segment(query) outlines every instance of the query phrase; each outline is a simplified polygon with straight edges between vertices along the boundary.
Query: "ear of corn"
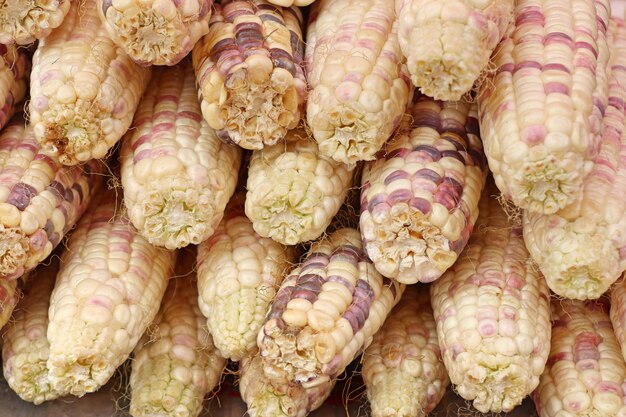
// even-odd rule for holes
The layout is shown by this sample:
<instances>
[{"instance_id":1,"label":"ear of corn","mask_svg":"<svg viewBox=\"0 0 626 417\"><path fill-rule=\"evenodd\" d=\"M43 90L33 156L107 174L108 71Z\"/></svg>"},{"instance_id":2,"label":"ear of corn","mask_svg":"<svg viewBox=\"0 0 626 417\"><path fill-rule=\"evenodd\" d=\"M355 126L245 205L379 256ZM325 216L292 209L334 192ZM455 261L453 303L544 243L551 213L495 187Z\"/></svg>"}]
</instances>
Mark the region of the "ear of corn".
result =
<instances>
[{"instance_id":1,"label":"ear of corn","mask_svg":"<svg viewBox=\"0 0 626 417\"><path fill-rule=\"evenodd\" d=\"M116 202L116 194L113 189L101 193L92 203L72 234L61 260L62 265L52 294L49 314L48 337L50 344L50 354L47 364L50 382L53 388L64 394L82 396L88 392L94 392L108 381L117 367L125 361L158 311L168 280L173 272L176 254L153 246L140 236L128 221L121 205Z\"/></svg>"},{"instance_id":2,"label":"ear of corn","mask_svg":"<svg viewBox=\"0 0 626 417\"><path fill-rule=\"evenodd\" d=\"M197 97L193 69L186 59L179 66L156 68L150 84L138 108L133 125L123 140L120 154L122 183L126 205L130 219L139 232L153 244L173 249L199 243L211 236L223 216L225 207L235 188L241 160L241 148L224 144L203 119Z\"/></svg>"},{"instance_id":3,"label":"ear of corn","mask_svg":"<svg viewBox=\"0 0 626 417\"><path fill-rule=\"evenodd\" d=\"M104 170L104 164L96 161L90 161L81 166L66 167L61 165L56 158L46 155L35 138L31 125L27 126L22 115L16 115L11 122L0 134L0 277L6 279L18 277L44 260L61 241L65 235L76 223L87 207L93 194L99 187L101 174Z\"/></svg>"},{"instance_id":4,"label":"ear of corn","mask_svg":"<svg viewBox=\"0 0 626 417\"><path fill-rule=\"evenodd\" d=\"M62 24L47 37L41 40L33 58L29 112L35 135L49 153L56 155L64 165L73 165L93 159L103 158L114 144L119 141L131 124L134 113L150 77L150 70L137 65L110 39L99 19L95 1L73 1L69 12Z\"/></svg>"},{"instance_id":5,"label":"ear of corn","mask_svg":"<svg viewBox=\"0 0 626 417\"><path fill-rule=\"evenodd\" d=\"M532 0L519 0L515 10L515 28L500 44L493 54L496 71L493 78L483 83L478 99L481 133L490 168L498 187L505 197L521 208L540 213L551 214L573 202L580 194L584 177L589 173L598 150L602 116L607 103L608 82L606 74L608 47L605 34L609 21L609 0L544 0L540 2Z\"/></svg>"},{"instance_id":6,"label":"ear of corn","mask_svg":"<svg viewBox=\"0 0 626 417\"><path fill-rule=\"evenodd\" d=\"M373 337L403 293L405 286L381 276L367 259L362 251L360 234L356 229L341 228L312 245L305 260L288 275L275 297L257 340L265 375L278 383L298 383L307 388L324 383L337 377L358 354L362 350L368 347Z\"/></svg>"},{"instance_id":7,"label":"ear of corn","mask_svg":"<svg viewBox=\"0 0 626 417\"><path fill-rule=\"evenodd\" d=\"M14 309L18 302L22 294L20 287L21 279L0 279L0 330L4 327L10 319Z\"/></svg>"},{"instance_id":8,"label":"ear of corn","mask_svg":"<svg viewBox=\"0 0 626 417\"><path fill-rule=\"evenodd\" d=\"M284 137L288 130L296 127L300 120L307 87L302 66L304 46L302 39L303 18L300 10L295 7L285 8L277 7L263 0L223 0L216 8L210 23L209 33L196 44L192 53L203 114L210 126L218 131L218 135L227 142L237 144L246 149L260 149L264 146L274 144Z\"/></svg>"},{"instance_id":9,"label":"ear of corn","mask_svg":"<svg viewBox=\"0 0 626 417\"><path fill-rule=\"evenodd\" d=\"M491 183L480 202L480 212L475 231L466 248L455 265L431 286L431 297L443 359L456 392L467 400L473 401L473 406L481 412L509 412L537 387L547 359L550 346L550 319L549 290L543 277L533 267L523 242L521 225L512 223L494 195L498 190Z\"/></svg>"},{"instance_id":10,"label":"ear of corn","mask_svg":"<svg viewBox=\"0 0 626 417\"><path fill-rule=\"evenodd\" d=\"M170 0L126 1L98 0L97 7L102 21L110 36L133 60L141 65L175 65L190 52L198 40L208 32L208 25L214 0Z\"/></svg>"},{"instance_id":11,"label":"ear of corn","mask_svg":"<svg viewBox=\"0 0 626 417\"><path fill-rule=\"evenodd\" d=\"M0 43L0 130L6 125L17 109L19 104L25 99L31 70L31 63L26 51L20 49L14 45L5 45Z\"/></svg>"},{"instance_id":12,"label":"ear of corn","mask_svg":"<svg viewBox=\"0 0 626 417\"><path fill-rule=\"evenodd\" d=\"M320 153L343 163L352 164L362 160L372 160L399 123L412 94L413 89L400 48L397 35L398 26L392 0L320 0L313 5L307 31L307 46L306 50L307 78L311 89L307 101L307 121L320 148Z\"/></svg>"},{"instance_id":13,"label":"ear of corn","mask_svg":"<svg viewBox=\"0 0 626 417\"><path fill-rule=\"evenodd\" d=\"M403 127L376 161L366 164L362 178L360 228L368 255L381 274L407 284L433 281L454 264L469 238L478 214L478 203L487 173L487 165L478 133L476 107L466 102L439 102L425 96L417 96L409 111L414 121L408 130Z\"/></svg>"},{"instance_id":14,"label":"ear of corn","mask_svg":"<svg viewBox=\"0 0 626 417\"><path fill-rule=\"evenodd\" d=\"M319 153L317 143L302 129L294 129L287 134L286 143L281 143L253 152L248 172L246 206L246 213L252 222L256 232L265 237L270 237L278 242L289 245L316 239L322 235L340 208L353 181L354 170L345 165Z\"/></svg>"},{"instance_id":15,"label":"ear of corn","mask_svg":"<svg viewBox=\"0 0 626 417\"><path fill-rule=\"evenodd\" d=\"M610 299L610 318L614 331L616 337L621 349L622 355L626 361L626 278L623 274L609 291Z\"/></svg>"},{"instance_id":16,"label":"ear of corn","mask_svg":"<svg viewBox=\"0 0 626 417\"><path fill-rule=\"evenodd\" d=\"M296 249L278 243L269 238L262 237L255 233L251 222L243 212L245 193L239 192L234 195L226 209L226 215L212 236L198 247L198 284L200 308L207 320L208 328L218 349L224 357L235 361L239 361L256 350L256 338L265 318L268 309L286 273L297 257Z\"/></svg>"},{"instance_id":17,"label":"ear of corn","mask_svg":"<svg viewBox=\"0 0 626 417\"><path fill-rule=\"evenodd\" d=\"M552 339L549 359L533 397L539 417L614 417L626 415L626 398L623 387L626 382L626 364L623 359L609 319L609 308L605 299L589 301L552 299Z\"/></svg>"},{"instance_id":18,"label":"ear of corn","mask_svg":"<svg viewBox=\"0 0 626 417\"><path fill-rule=\"evenodd\" d=\"M408 286L399 302L375 336L372 343L364 352L362 374L373 417L424 417L435 408L445 393L449 383L447 372L442 361L428 287L424 285Z\"/></svg>"},{"instance_id":19,"label":"ear of corn","mask_svg":"<svg viewBox=\"0 0 626 417\"><path fill-rule=\"evenodd\" d=\"M70 8L71 0L0 0L0 44L11 44L26 45L48 36L52 30L61 25Z\"/></svg>"}]
</instances>

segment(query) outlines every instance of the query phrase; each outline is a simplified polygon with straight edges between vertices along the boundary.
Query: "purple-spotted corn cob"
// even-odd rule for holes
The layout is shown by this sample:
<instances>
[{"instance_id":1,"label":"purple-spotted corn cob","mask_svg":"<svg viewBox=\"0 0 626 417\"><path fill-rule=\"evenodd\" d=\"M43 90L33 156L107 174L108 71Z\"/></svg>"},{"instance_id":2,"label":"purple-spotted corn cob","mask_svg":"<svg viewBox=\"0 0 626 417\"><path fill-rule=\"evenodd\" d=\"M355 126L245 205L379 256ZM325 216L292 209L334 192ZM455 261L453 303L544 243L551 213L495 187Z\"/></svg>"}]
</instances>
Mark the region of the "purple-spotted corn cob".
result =
<instances>
[{"instance_id":1,"label":"purple-spotted corn cob","mask_svg":"<svg viewBox=\"0 0 626 417\"><path fill-rule=\"evenodd\" d=\"M255 233L251 221L245 216L244 209L245 192L241 191L235 194L226 209L224 218L214 233L209 239L198 246L198 284L200 309L206 318L208 327L215 344L223 356L234 361L239 361L256 350L256 339L270 305L286 273L297 258L297 251L292 247L287 247L267 237L262 237Z\"/></svg>"},{"instance_id":2,"label":"purple-spotted corn cob","mask_svg":"<svg viewBox=\"0 0 626 417\"><path fill-rule=\"evenodd\" d=\"M22 293L19 285L22 280L16 279L0 279L0 330L6 325L10 318L16 305L17 305Z\"/></svg>"},{"instance_id":3,"label":"purple-spotted corn cob","mask_svg":"<svg viewBox=\"0 0 626 417\"><path fill-rule=\"evenodd\" d=\"M223 215L225 207L235 188L242 155L240 147L224 144L203 119L198 101L193 69L188 59L173 67L157 67L148 88L139 105L131 128L123 140L120 154L121 166L121 177L126 207L132 223L150 243L172 249L200 243L212 235Z\"/></svg>"},{"instance_id":4,"label":"purple-spotted corn cob","mask_svg":"<svg viewBox=\"0 0 626 417\"><path fill-rule=\"evenodd\" d=\"M607 0L517 0L515 11L515 26L494 51L493 58L496 69L493 78L482 83L478 99L481 134L490 168L498 187L505 197L524 209L536 212L551 214L570 204L580 195L584 178L590 171L600 143L602 119L608 96L607 62L609 54L606 33L609 22L610 7Z\"/></svg>"},{"instance_id":5,"label":"purple-spotted corn cob","mask_svg":"<svg viewBox=\"0 0 626 417\"><path fill-rule=\"evenodd\" d=\"M215 8L210 24L209 33L197 43L192 53L203 114L210 126L218 131L218 135L226 142L236 144L247 149L260 149L267 145L275 144L285 136L288 130L296 127L300 121L306 94L306 83L303 67L304 44L302 38L303 16L297 7L281 8L263 0L223 0Z\"/></svg>"},{"instance_id":6,"label":"purple-spotted corn cob","mask_svg":"<svg viewBox=\"0 0 626 417\"><path fill-rule=\"evenodd\" d=\"M47 338L48 318L48 313L50 305L50 296L55 284L55 280L60 265L58 257L52 256L49 265L42 265L30 273L24 289L24 297L19 303L15 310L10 323L4 328L2 337L4 342L2 348L3 374L10 388L24 400L37 404L57 398L60 394L50 384L46 365L49 354L49 343Z\"/></svg>"},{"instance_id":7,"label":"purple-spotted corn cob","mask_svg":"<svg viewBox=\"0 0 626 417\"><path fill-rule=\"evenodd\" d=\"M50 154L56 155L64 165L73 165L93 159L104 158L115 143L119 141L131 124L135 110L150 78L150 69L142 67L135 63L110 39L99 18L95 0L85 1L75 0L62 24L47 37L41 40L33 58L33 67L31 76L29 113L36 137Z\"/></svg>"},{"instance_id":8,"label":"purple-spotted corn cob","mask_svg":"<svg viewBox=\"0 0 626 417\"><path fill-rule=\"evenodd\" d=\"M523 241L521 225L509 221L509 215L495 197L498 191L494 184L488 184L479 205L480 214L472 237L456 264L430 287L431 298L443 360L456 392L462 397L473 402L474 407L481 412L509 412L537 387L550 350L550 317L549 290L543 277L533 266Z\"/></svg>"},{"instance_id":9,"label":"purple-spotted corn cob","mask_svg":"<svg viewBox=\"0 0 626 417\"><path fill-rule=\"evenodd\" d=\"M524 217L524 236L526 245L545 277L551 290L560 296L572 299L591 299L600 297L626 269L626 214L624 210L626 203L626 109L624 102L626 98L626 26L622 19L614 18L610 20L608 37L611 54L609 66L609 97L603 120L603 129L599 152L590 174L584 179L581 196L571 205L554 214L546 214L527 212Z\"/></svg>"},{"instance_id":10,"label":"purple-spotted corn cob","mask_svg":"<svg viewBox=\"0 0 626 417\"><path fill-rule=\"evenodd\" d=\"M341 228L312 245L304 261L287 276L276 295L257 339L265 375L278 383L297 383L307 388L322 384L337 377L357 355L371 343L373 335L379 330L391 310L399 300L406 286L380 275L363 253L360 234L355 228Z\"/></svg>"},{"instance_id":11,"label":"purple-spotted corn cob","mask_svg":"<svg viewBox=\"0 0 626 417\"><path fill-rule=\"evenodd\" d=\"M487 0L481 1L463 0L396 0L396 9L399 21L398 36L401 49L407 60L407 65L413 84L419 88L421 92L438 100L460 100L464 95L472 90L476 81L481 81L481 77L489 68L490 56L507 31L513 19L514 0Z\"/></svg>"},{"instance_id":12,"label":"purple-spotted corn cob","mask_svg":"<svg viewBox=\"0 0 626 417\"><path fill-rule=\"evenodd\" d=\"M409 112L413 119L412 125L406 129L404 124L379 159L365 165L362 179L360 228L368 255L381 274L407 284L433 281L443 274L455 261L467 242L478 214L478 203L487 173L487 164L479 137L476 107L468 102L440 102L417 94Z\"/></svg>"},{"instance_id":13,"label":"purple-spotted corn cob","mask_svg":"<svg viewBox=\"0 0 626 417\"><path fill-rule=\"evenodd\" d=\"M17 105L22 102L26 96L31 69L31 63L26 51L20 49L14 45L5 45L0 43L0 130L6 125L17 109Z\"/></svg>"},{"instance_id":14,"label":"purple-spotted corn cob","mask_svg":"<svg viewBox=\"0 0 626 417\"><path fill-rule=\"evenodd\" d=\"M393 0L320 0L314 4L308 24L306 54L307 78L311 88L307 101L307 121L320 148L320 153L343 163L352 164L362 160L372 160L399 124L406 107L412 96L413 88L398 41L397 32L398 27Z\"/></svg>"},{"instance_id":15,"label":"purple-spotted corn cob","mask_svg":"<svg viewBox=\"0 0 626 417\"><path fill-rule=\"evenodd\" d=\"M429 288L425 285L412 285L407 287L402 297L381 328L375 335L372 343L363 354L363 365L362 374L373 417L424 417L435 408L445 393L449 383L449 379L441 357L441 353L437 337L436 324L430 302Z\"/></svg>"},{"instance_id":16,"label":"purple-spotted corn cob","mask_svg":"<svg viewBox=\"0 0 626 417\"><path fill-rule=\"evenodd\" d=\"M280 243L291 245L316 239L323 234L342 205L350 188L353 184L354 169L319 153L317 144L304 129L294 129L287 133L285 143L281 143L253 152L248 171L247 184L246 213L252 222L256 232L265 237L270 237Z\"/></svg>"},{"instance_id":17,"label":"purple-spotted corn cob","mask_svg":"<svg viewBox=\"0 0 626 417\"><path fill-rule=\"evenodd\" d=\"M239 382L239 387L242 399L247 405L247 415L251 417L305 417L311 412L320 407L330 394L337 379L327 380L316 386L305 388L295 383L276 383L263 374L263 360L258 354L246 357L240 362L241 378Z\"/></svg>"},{"instance_id":18,"label":"purple-spotted corn cob","mask_svg":"<svg viewBox=\"0 0 626 417\"><path fill-rule=\"evenodd\" d=\"M610 317L616 337L620 346L622 355L626 361L626 275L622 275L609 291L610 297Z\"/></svg>"},{"instance_id":19,"label":"purple-spotted corn cob","mask_svg":"<svg viewBox=\"0 0 626 417\"><path fill-rule=\"evenodd\" d=\"M621 354L609 317L609 307L606 299L582 301L553 298L552 304L552 337L550 353L545 370L541 376L539 385L533 393L533 398L539 417L621 417L626 415L626 364Z\"/></svg>"},{"instance_id":20,"label":"purple-spotted corn cob","mask_svg":"<svg viewBox=\"0 0 626 417\"><path fill-rule=\"evenodd\" d=\"M95 161L90 161L81 166L65 167L54 157L46 155L35 138L31 126L26 124L21 114L15 116L0 134L0 279L10 279L18 277L44 260L61 241L64 236L75 224L86 209L93 194L98 188L105 164Z\"/></svg>"},{"instance_id":21,"label":"purple-spotted corn cob","mask_svg":"<svg viewBox=\"0 0 626 417\"><path fill-rule=\"evenodd\" d=\"M144 66L155 65L175 65L185 57L192 49L198 40L208 32L213 0L147 0L133 1L97 0L97 7L102 21L109 35L134 61Z\"/></svg>"},{"instance_id":22,"label":"purple-spotted corn cob","mask_svg":"<svg viewBox=\"0 0 626 417\"><path fill-rule=\"evenodd\" d=\"M0 44L11 44L26 45L48 36L52 30L61 25L70 8L71 0L0 0Z\"/></svg>"},{"instance_id":23,"label":"purple-spotted corn cob","mask_svg":"<svg viewBox=\"0 0 626 417\"><path fill-rule=\"evenodd\" d=\"M61 259L61 266L51 298L47 336L50 343L50 354L47 364L51 386L64 395L69 394L80 396L98 389L108 381L118 366L125 361L157 313L169 279L173 273L176 253L152 245L136 231L127 218L122 205L116 201L117 195L116 190L105 190L95 198L72 234Z\"/></svg>"}]
</instances>

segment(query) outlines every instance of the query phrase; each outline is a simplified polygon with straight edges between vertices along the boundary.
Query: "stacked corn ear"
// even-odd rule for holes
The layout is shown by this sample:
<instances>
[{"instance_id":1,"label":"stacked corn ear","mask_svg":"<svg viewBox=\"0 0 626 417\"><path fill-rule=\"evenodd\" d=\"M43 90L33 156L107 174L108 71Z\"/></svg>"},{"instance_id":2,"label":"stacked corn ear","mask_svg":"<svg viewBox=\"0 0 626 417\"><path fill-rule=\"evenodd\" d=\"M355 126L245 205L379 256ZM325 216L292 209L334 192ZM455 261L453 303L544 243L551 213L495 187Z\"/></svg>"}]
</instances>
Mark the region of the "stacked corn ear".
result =
<instances>
[{"instance_id":1,"label":"stacked corn ear","mask_svg":"<svg viewBox=\"0 0 626 417\"><path fill-rule=\"evenodd\" d=\"M543 273L551 290L561 296L573 299L591 299L600 297L619 277L626 268L626 218L623 208L626 202L626 114L626 26L622 19L612 18L609 25L609 37L611 52L608 105L604 113L603 130L599 152L591 172L584 180L581 196L572 204L552 215L527 212L524 218L524 236L527 248Z\"/></svg>"},{"instance_id":2,"label":"stacked corn ear","mask_svg":"<svg viewBox=\"0 0 626 417\"><path fill-rule=\"evenodd\" d=\"M58 398L60 393L54 389L49 380L47 362L50 350L50 346L47 337L48 321L48 313L50 306L50 296L55 284L55 279L60 266L59 257L52 256L48 265L42 265L29 274L29 278L24 288L24 296L15 310L11 320L4 328L2 337L4 341L2 348L3 374L10 388L24 400L37 404Z\"/></svg>"},{"instance_id":3,"label":"stacked corn ear","mask_svg":"<svg viewBox=\"0 0 626 417\"><path fill-rule=\"evenodd\" d=\"M4 327L10 319L15 307L22 296L21 285L22 279L12 279L12 280L0 278L0 330Z\"/></svg>"},{"instance_id":4,"label":"stacked corn ear","mask_svg":"<svg viewBox=\"0 0 626 417\"><path fill-rule=\"evenodd\" d=\"M157 0L127 1L97 0L97 7L102 21L112 39L136 62L143 66L156 65L175 65L190 53L197 41L208 32L208 25L214 0Z\"/></svg>"},{"instance_id":5,"label":"stacked corn ear","mask_svg":"<svg viewBox=\"0 0 626 417\"><path fill-rule=\"evenodd\" d=\"M508 221L508 215L494 196L497 192L495 185L489 184L480 202L480 212L475 231L466 248L455 265L430 287L431 298L443 360L456 392L465 399L473 401L473 406L481 412L509 412L536 388L545 366L550 348L550 317L549 290L543 276L533 267L523 241L521 225Z\"/></svg>"},{"instance_id":6,"label":"stacked corn ear","mask_svg":"<svg viewBox=\"0 0 626 417\"><path fill-rule=\"evenodd\" d=\"M489 68L490 56L507 31L513 19L514 0L489 0L477 2L470 0L396 0L396 9L399 21L398 36L401 49L407 60L407 65L413 84L425 94L439 100L460 100L464 95L472 90L476 81L480 82L482 77Z\"/></svg>"},{"instance_id":7,"label":"stacked corn ear","mask_svg":"<svg viewBox=\"0 0 626 417\"><path fill-rule=\"evenodd\" d=\"M483 83L478 99L481 134L489 164L497 185L505 197L524 209L535 212L551 214L572 203L582 193L584 177L590 172L597 154L601 135L602 115L606 106L608 93L607 64L609 54L606 33L609 22L609 0L574 0L567 2L560 0L518 0L515 9L515 26L494 51L494 63L497 68L493 78Z\"/></svg>"},{"instance_id":8,"label":"stacked corn ear","mask_svg":"<svg viewBox=\"0 0 626 417\"><path fill-rule=\"evenodd\" d=\"M16 111L17 105L25 99L31 70L31 62L26 51L21 49L14 45L5 45L0 42L0 129L4 127Z\"/></svg>"},{"instance_id":9,"label":"stacked corn ear","mask_svg":"<svg viewBox=\"0 0 626 417\"><path fill-rule=\"evenodd\" d=\"M319 153L317 143L302 129L294 129L287 133L285 143L281 143L253 152L248 170L246 206L246 213L252 222L255 230L261 236L270 237L280 243L291 245L316 239L323 234L340 208L353 184L354 169Z\"/></svg>"},{"instance_id":10,"label":"stacked corn ear","mask_svg":"<svg viewBox=\"0 0 626 417\"><path fill-rule=\"evenodd\" d=\"M242 399L247 405L247 415L251 417L305 417L311 412L320 407L330 394L337 379L327 380L316 386L305 388L295 383L277 383L263 374L263 362L261 357L257 354L246 357L240 362L241 378L239 382L239 387Z\"/></svg>"},{"instance_id":11,"label":"stacked corn ear","mask_svg":"<svg viewBox=\"0 0 626 417\"><path fill-rule=\"evenodd\" d=\"M264 0L223 0L216 6L210 22L209 33L196 44L192 53L203 114L209 124L225 142L237 144L245 149L260 149L267 145L275 144L285 136L288 130L296 127L301 119L307 87L303 67L304 44L302 38L303 16L297 7L280 8Z\"/></svg>"},{"instance_id":12,"label":"stacked corn ear","mask_svg":"<svg viewBox=\"0 0 626 417\"><path fill-rule=\"evenodd\" d=\"M131 398L130 403L130 413L133 417L178 416L197 417L202 410L203 398L219 383L226 361L220 355L213 343L211 335L206 326L206 321L198 306L198 293L194 270L195 251L179 255L176 269L178 277L170 280L158 314L151 326L138 343L134 351L130 381Z\"/></svg>"},{"instance_id":13,"label":"stacked corn ear","mask_svg":"<svg viewBox=\"0 0 626 417\"><path fill-rule=\"evenodd\" d=\"M33 58L33 67L31 76L29 113L36 137L50 154L56 155L63 164L71 165L105 157L110 149L119 141L131 124L135 110L150 78L150 69L141 67L135 63L111 40L99 19L95 1L78 1L74 1L63 23L48 36L40 41Z\"/></svg>"},{"instance_id":14,"label":"stacked corn ear","mask_svg":"<svg viewBox=\"0 0 626 417\"><path fill-rule=\"evenodd\" d=\"M610 317L616 337L620 346L623 357L626 361L626 276L622 275L618 280L611 288L609 292L610 298Z\"/></svg>"},{"instance_id":15,"label":"stacked corn ear","mask_svg":"<svg viewBox=\"0 0 626 417\"><path fill-rule=\"evenodd\" d=\"M243 214L245 193L239 192L234 195L226 209L226 215L214 233L209 239L198 246L198 302L216 346L224 357L238 362L256 350L256 339L270 305L287 271L297 259L297 251L292 247L285 246L269 238L262 237L255 233L251 221Z\"/></svg>"},{"instance_id":16,"label":"stacked corn ear","mask_svg":"<svg viewBox=\"0 0 626 417\"><path fill-rule=\"evenodd\" d=\"M366 257L362 249L360 233L355 229L341 228L313 244L309 250L305 260L288 275L275 297L257 340L263 362L263 369L266 376L278 383L297 383L307 388L323 384L341 374L352 360L371 343L373 336L380 328L391 310L399 300L404 290L404 285L381 276Z\"/></svg>"},{"instance_id":17,"label":"stacked corn ear","mask_svg":"<svg viewBox=\"0 0 626 417\"><path fill-rule=\"evenodd\" d=\"M125 361L157 313L169 279L173 272L176 254L154 246L138 234L127 219L122 205L117 203L115 190L105 190L94 200L72 234L61 260L61 266L51 298L47 336L50 343L50 354L47 364L51 386L61 393L81 396L88 392L94 392L108 381L117 367Z\"/></svg>"},{"instance_id":18,"label":"stacked corn ear","mask_svg":"<svg viewBox=\"0 0 626 417\"><path fill-rule=\"evenodd\" d=\"M360 228L368 256L381 274L407 284L433 281L452 266L468 241L478 214L478 203L488 170L479 135L476 106L464 101L454 102L442 102L417 94L409 111L413 119L412 125L405 130L405 124L376 161L366 164L362 178Z\"/></svg>"},{"instance_id":19,"label":"stacked corn ear","mask_svg":"<svg viewBox=\"0 0 626 417\"><path fill-rule=\"evenodd\" d=\"M51 31L61 25L70 8L71 0L0 0L0 44L11 44L26 45L44 38L49 35Z\"/></svg>"},{"instance_id":20,"label":"stacked corn ear","mask_svg":"<svg viewBox=\"0 0 626 417\"><path fill-rule=\"evenodd\" d=\"M541 376L539 385L533 394L533 397L539 417L616 417L626 415L626 396L623 388L626 383L626 364L621 354L609 317L609 307L606 299L596 300L564 300L552 299L552 339L549 358L544 372Z\"/></svg>"},{"instance_id":21,"label":"stacked corn ear","mask_svg":"<svg viewBox=\"0 0 626 417\"><path fill-rule=\"evenodd\" d=\"M362 375L371 409L372 417L424 417L435 408L445 393L449 383L449 379L442 360L428 287L424 285L412 285L407 287L401 299L381 328L375 335L372 344L364 351Z\"/></svg>"},{"instance_id":22,"label":"stacked corn ear","mask_svg":"<svg viewBox=\"0 0 626 417\"><path fill-rule=\"evenodd\" d=\"M64 236L75 224L86 209L94 192L98 189L105 164L95 161L90 161L81 166L65 167L54 156L47 156L34 136L32 127L25 122L22 114L18 114L0 133L0 278L5 279L12 279L35 267L38 263L44 260L61 241Z\"/></svg>"},{"instance_id":23,"label":"stacked corn ear","mask_svg":"<svg viewBox=\"0 0 626 417\"><path fill-rule=\"evenodd\" d=\"M347 164L353 164L362 160L372 160L400 123L407 104L411 99L413 89L399 44L397 35L398 25L392 0L319 0L312 7L307 32L307 45L306 49L307 77L311 90L307 99L307 121L320 148L320 153Z\"/></svg>"},{"instance_id":24,"label":"stacked corn ear","mask_svg":"<svg viewBox=\"0 0 626 417\"><path fill-rule=\"evenodd\" d=\"M123 140L120 154L121 166L121 176L125 202L131 222L150 243L172 249L198 244L211 236L223 216L226 205L234 192L242 156L241 148L223 143L202 117L195 84L193 69L188 59L176 66L156 68L148 88L139 105L132 127Z\"/></svg>"}]
</instances>

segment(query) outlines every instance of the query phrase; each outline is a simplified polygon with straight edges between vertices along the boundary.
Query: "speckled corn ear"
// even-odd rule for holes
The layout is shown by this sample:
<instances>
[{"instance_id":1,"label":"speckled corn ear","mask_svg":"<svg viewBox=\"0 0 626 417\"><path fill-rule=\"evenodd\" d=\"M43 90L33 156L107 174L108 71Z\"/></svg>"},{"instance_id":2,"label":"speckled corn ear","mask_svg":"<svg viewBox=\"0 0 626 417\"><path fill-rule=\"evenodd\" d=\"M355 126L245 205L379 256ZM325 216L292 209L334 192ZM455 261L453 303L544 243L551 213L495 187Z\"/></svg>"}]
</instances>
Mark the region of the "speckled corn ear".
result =
<instances>
[{"instance_id":1,"label":"speckled corn ear","mask_svg":"<svg viewBox=\"0 0 626 417\"><path fill-rule=\"evenodd\" d=\"M61 25L70 8L71 0L0 0L0 44L11 44L26 45L48 36L52 30Z\"/></svg>"},{"instance_id":2,"label":"speckled corn ear","mask_svg":"<svg viewBox=\"0 0 626 417\"><path fill-rule=\"evenodd\" d=\"M0 44L0 129L2 129L9 121L18 108L18 105L25 99L31 70L31 63L26 51L21 49L14 45L8 45Z\"/></svg>"}]
</instances>

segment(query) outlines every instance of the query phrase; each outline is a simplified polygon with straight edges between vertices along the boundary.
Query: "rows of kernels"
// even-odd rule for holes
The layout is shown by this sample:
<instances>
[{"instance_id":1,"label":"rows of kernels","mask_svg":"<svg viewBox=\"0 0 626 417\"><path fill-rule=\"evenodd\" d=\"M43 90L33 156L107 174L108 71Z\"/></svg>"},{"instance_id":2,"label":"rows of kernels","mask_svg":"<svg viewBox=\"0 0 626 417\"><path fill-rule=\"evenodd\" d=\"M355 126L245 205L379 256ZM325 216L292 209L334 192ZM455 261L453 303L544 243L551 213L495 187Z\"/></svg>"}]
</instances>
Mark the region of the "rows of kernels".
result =
<instances>
[{"instance_id":1,"label":"rows of kernels","mask_svg":"<svg viewBox=\"0 0 626 417\"><path fill-rule=\"evenodd\" d=\"M28 53L14 45L5 45L0 43L0 129L6 125L18 108L18 106L26 97L29 79L31 75L31 62Z\"/></svg>"}]
</instances>

